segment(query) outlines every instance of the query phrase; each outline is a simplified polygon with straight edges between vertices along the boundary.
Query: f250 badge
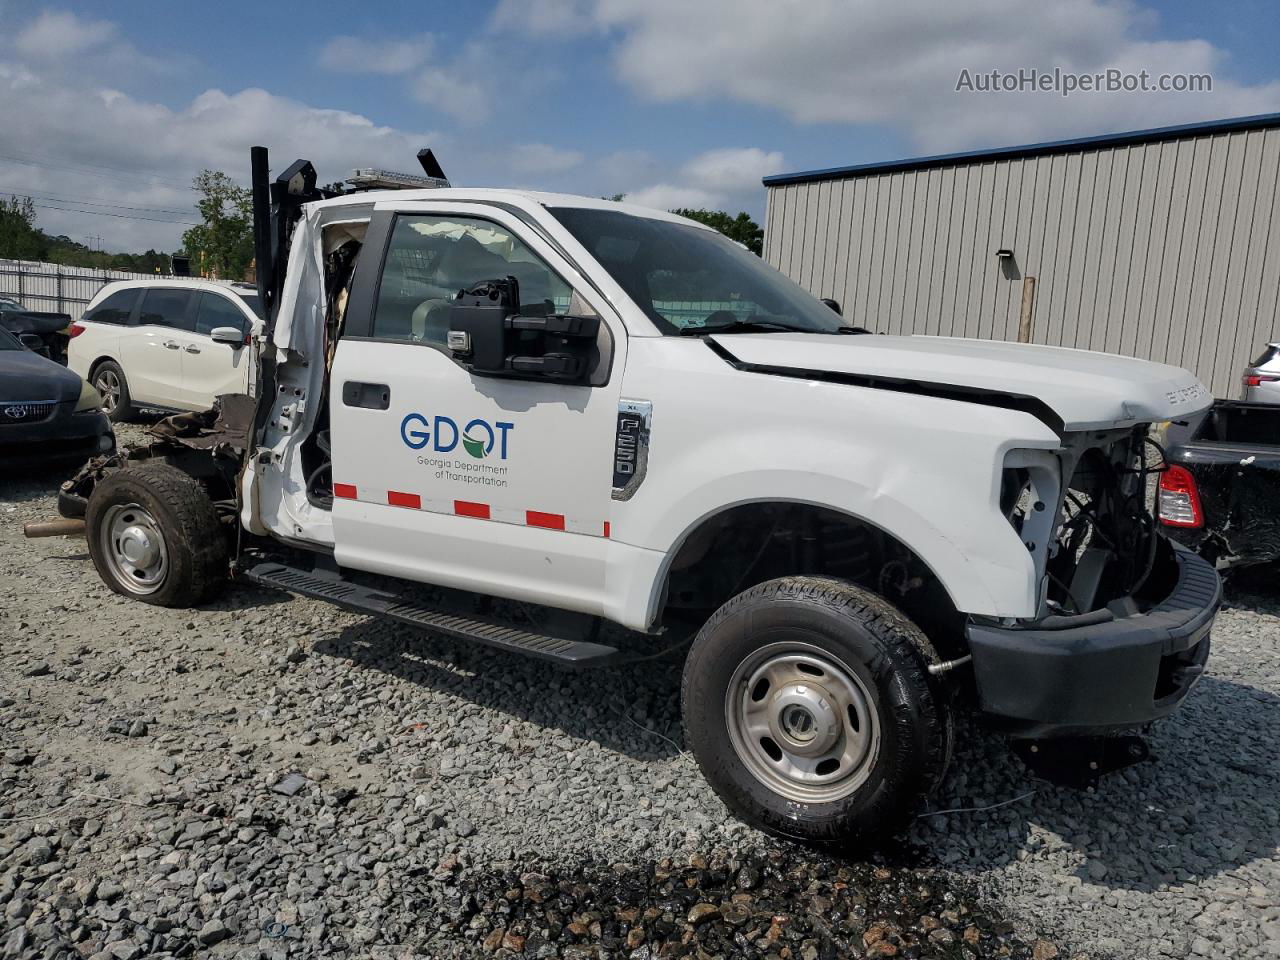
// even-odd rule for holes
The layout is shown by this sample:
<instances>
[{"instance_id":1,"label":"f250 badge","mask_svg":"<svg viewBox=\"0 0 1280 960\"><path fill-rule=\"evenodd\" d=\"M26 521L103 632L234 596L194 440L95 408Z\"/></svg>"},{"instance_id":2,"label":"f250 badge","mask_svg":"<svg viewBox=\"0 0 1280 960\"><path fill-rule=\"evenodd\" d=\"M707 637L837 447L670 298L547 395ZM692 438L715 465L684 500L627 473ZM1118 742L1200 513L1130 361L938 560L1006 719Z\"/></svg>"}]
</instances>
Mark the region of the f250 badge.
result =
<instances>
[{"instance_id":1,"label":"f250 badge","mask_svg":"<svg viewBox=\"0 0 1280 960\"><path fill-rule=\"evenodd\" d=\"M615 442L612 493L613 500L627 500L631 498L643 480L647 469L647 461L652 415L652 403L647 401L624 400L619 401Z\"/></svg>"},{"instance_id":2,"label":"f250 badge","mask_svg":"<svg viewBox=\"0 0 1280 960\"><path fill-rule=\"evenodd\" d=\"M508 434L515 428L511 422L490 422L481 418L472 419L460 429L452 417L436 416L431 420L418 412L411 412L402 419L400 430L402 440L410 449L421 450L430 446L434 452L449 453L456 449L460 441L466 453L474 459L485 459L497 453L497 459L506 460L508 456Z\"/></svg>"}]
</instances>

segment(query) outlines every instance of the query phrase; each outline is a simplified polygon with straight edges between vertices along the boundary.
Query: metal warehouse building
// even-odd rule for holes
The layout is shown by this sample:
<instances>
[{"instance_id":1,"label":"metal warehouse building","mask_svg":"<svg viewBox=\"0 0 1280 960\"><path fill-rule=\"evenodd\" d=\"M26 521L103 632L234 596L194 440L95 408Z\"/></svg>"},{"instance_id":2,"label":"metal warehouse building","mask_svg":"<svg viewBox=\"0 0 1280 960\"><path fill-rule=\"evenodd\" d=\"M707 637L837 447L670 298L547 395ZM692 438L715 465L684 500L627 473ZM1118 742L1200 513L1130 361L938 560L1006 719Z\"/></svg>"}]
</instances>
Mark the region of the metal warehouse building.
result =
<instances>
[{"instance_id":1,"label":"metal warehouse building","mask_svg":"<svg viewBox=\"0 0 1280 960\"><path fill-rule=\"evenodd\" d=\"M875 332L980 337L1060 345L1138 356L1189 368L1219 396L1237 396L1241 369L1280 333L1277 311L1280 274L1280 113L1081 139L769 176L764 255L769 262L817 295L841 300L846 318Z\"/></svg>"}]
</instances>

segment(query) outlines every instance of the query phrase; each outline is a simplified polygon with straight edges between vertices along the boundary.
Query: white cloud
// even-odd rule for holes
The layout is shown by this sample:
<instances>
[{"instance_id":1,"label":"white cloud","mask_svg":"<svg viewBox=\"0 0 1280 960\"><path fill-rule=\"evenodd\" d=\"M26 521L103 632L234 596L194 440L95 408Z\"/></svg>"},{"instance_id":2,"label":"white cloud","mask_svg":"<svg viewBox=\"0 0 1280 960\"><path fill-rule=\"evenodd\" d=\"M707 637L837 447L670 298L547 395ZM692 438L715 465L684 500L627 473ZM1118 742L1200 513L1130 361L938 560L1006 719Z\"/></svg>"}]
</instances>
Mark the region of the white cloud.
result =
<instances>
[{"instance_id":1,"label":"white cloud","mask_svg":"<svg viewBox=\"0 0 1280 960\"><path fill-rule=\"evenodd\" d=\"M153 89L154 76L134 85L119 60L131 45L118 26L60 20L63 42L80 45L78 55L55 61L19 53L0 39L0 128L11 147L0 161L0 190L39 196L38 223L44 230L81 240L97 234L109 250L177 249L185 225L151 222L142 218L195 220L190 179L203 168L221 169L243 184L248 180L248 147L267 144L277 171L299 155L313 159L323 181L342 179L357 165L412 170L418 148L431 145L457 183L512 185L599 195L627 190L634 201L662 208L684 206L755 210L761 195L758 176L786 166L778 154L754 146L712 150L675 166L644 150L624 149L596 156L568 141L509 143L489 127L460 136L382 126L361 114L323 108L260 89L208 89L186 101L164 103L136 91ZM470 43L437 66L431 55L402 73L405 84L435 105L471 121L486 114L501 92L504 111L545 93L557 80L534 60L486 71L492 52ZM353 70L378 49L372 40L368 48L339 44L329 66ZM413 57L387 46L380 61L404 68ZM37 36L38 17L15 30L14 36ZM415 58L427 45L420 36L412 41Z\"/></svg>"},{"instance_id":2,"label":"white cloud","mask_svg":"<svg viewBox=\"0 0 1280 960\"><path fill-rule=\"evenodd\" d=\"M565 38L593 31L597 27L593 13L594 0L500 0L491 20L492 25L498 29L511 29L541 37L554 36Z\"/></svg>"},{"instance_id":3,"label":"white cloud","mask_svg":"<svg viewBox=\"0 0 1280 960\"><path fill-rule=\"evenodd\" d=\"M687 163L683 169L684 178L705 188L731 191L759 190L762 176L785 171L785 162L782 153L777 151L767 152L759 148L725 148L712 150L695 157Z\"/></svg>"},{"instance_id":4,"label":"white cloud","mask_svg":"<svg viewBox=\"0 0 1280 960\"><path fill-rule=\"evenodd\" d=\"M42 73L60 73L66 76L83 76L87 70L96 70L118 84L133 78L175 73L190 65L190 59L167 50L158 55L143 52L123 37L115 23L78 16L70 12L46 10L9 36L0 36L0 53L4 53L4 44L12 39L9 51L12 56Z\"/></svg>"},{"instance_id":5,"label":"white cloud","mask_svg":"<svg viewBox=\"0 0 1280 960\"><path fill-rule=\"evenodd\" d=\"M661 183L628 193L625 197L626 202L661 210L668 210L680 208L703 209L714 209L722 207L724 202L724 194L699 188Z\"/></svg>"},{"instance_id":6,"label":"white cloud","mask_svg":"<svg viewBox=\"0 0 1280 960\"><path fill-rule=\"evenodd\" d=\"M27 57L52 59L73 56L95 47L100 47L116 38L116 27L110 22L80 18L68 12L46 10L17 34L15 47L19 53Z\"/></svg>"},{"instance_id":7,"label":"white cloud","mask_svg":"<svg viewBox=\"0 0 1280 960\"><path fill-rule=\"evenodd\" d=\"M781 152L750 148L718 148L696 155L685 163L673 178L630 192L626 198L628 202L661 209L689 208L698 209L723 209L732 212L757 206L761 192L760 181L762 176L785 169L785 160Z\"/></svg>"},{"instance_id":8,"label":"white cloud","mask_svg":"<svg viewBox=\"0 0 1280 960\"><path fill-rule=\"evenodd\" d=\"M417 101L466 123L478 123L488 119L491 112L492 92L499 83L500 68L495 65L490 51L481 55L478 45L469 44L447 57L438 53L439 45L433 35L424 33L407 39L389 38L374 39L343 35L331 38L321 50L319 59L322 67L335 72L406 76L408 94Z\"/></svg>"},{"instance_id":9,"label":"white cloud","mask_svg":"<svg viewBox=\"0 0 1280 960\"><path fill-rule=\"evenodd\" d=\"M654 101L735 101L773 109L799 123L883 124L903 132L921 148L947 149L1255 113L1275 109L1280 83L1251 85L1233 81L1225 72L1228 57L1205 39L1161 40L1152 36L1156 15L1135 3L1081 0L1026 4L1023 0L902 0L890 5L874 0L698 0L541 0L533 6L508 0L493 19L495 29L556 35L556 24L597 30L613 40L616 73L637 93ZM959 72L1015 71L1024 68L1092 73L1112 68L1153 73L1212 73L1212 93L1081 93L1065 99L1055 93L956 93Z\"/></svg>"},{"instance_id":10,"label":"white cloud","mask_svg":"<svg viewBox=\"0 0 1280 960\"><path fill-rule=\"evenodd\" d=\"M487 90L478 83L467 79L461 71L439 68L431 68L421 72L414 79L410 90L414 98L465 123L478 123L487 119L490 113L490 100Z\"/></svg>"},{"instance_id":11,"label":"white cloud","mask_svg":"<svg viewBox=\"0 0 1280 960\"><path fill-rule=\"evenodd\" d=\"M7 141L31 163L0 159L0 190L71 199L76 202L51 201L46 205L160 217L170 216L120 209L125 206L192 211L177 219L198 220L192 207L195 197L187 185L201 168L221 169L244 184L248 179L248 148L256 143L269 146L274 170L303 155L314 161L323 181L344 178L358 165L412 170L417 149L426 145L449 150L449 139L437 133L407 131L379 125L359 114L316 107L255 88L232 92L210 89L180 107L170 107L107 88L77 83L62 75L0 63L0 110ZM177 249L184 226L46 208L38 209L38 225L54 234L63 233L81 240L94 233L107 237L108 250Z\"/></svg>"},{"instance_id":12,"label":"white cloud","mask_svg":"<svg viewBox=\"0 0 1280 960\"><path fill-rule=\"evenodd\" d=\"M522 174L553 174L566 172L579 166L584 159L583 154L577 151L557 148L546 144L532 143L517 145L509 151L510 164L513 171Z\"/></svg>"},{"instance_id":13,"label":"white cloud","mask_svg":"<svg viewBox=\"0 0 1280 960\"><path fill-rule=\"evenodd\" d=\"M352 36L337 36L328 41L320 53L320 66L336 72L395 75L409 73L422 65L432 53L435 41L430 33L402 40L373 40Z\"/></svg>"}]
</instances>

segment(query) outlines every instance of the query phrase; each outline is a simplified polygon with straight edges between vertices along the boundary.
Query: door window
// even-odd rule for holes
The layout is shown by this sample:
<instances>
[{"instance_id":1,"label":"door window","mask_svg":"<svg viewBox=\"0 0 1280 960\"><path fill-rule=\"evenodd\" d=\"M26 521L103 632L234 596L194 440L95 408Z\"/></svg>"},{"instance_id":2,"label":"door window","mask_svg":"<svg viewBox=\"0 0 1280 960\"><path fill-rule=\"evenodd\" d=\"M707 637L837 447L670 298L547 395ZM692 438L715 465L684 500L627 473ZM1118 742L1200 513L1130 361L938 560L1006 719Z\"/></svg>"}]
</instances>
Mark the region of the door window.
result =
<instances>
[{"instance_id":1,"label":"door window","mask_svg":"<svg viewBox=\"0 0 1280 960\"><path fill-rule=\"evenodd\" d=\"M140 292L137 288L118 290L109 296L96 307L93 312L84 318L89 321L119 325L127 323Z\"/></svg>"},{"instance_id":2,"label":"door window","mask_svg":"<svg viewBox=\"0 0 1280 960\"><path fill-rule=\"evenodd\" d=\"M220 327L234 327L244 334L250 333L250 322L241 310L228 298L215 293L206 292L201 293L196 315L194 330L197 334L209 335L213 329Z\"/></svg>"},{"instance_id":3,"label":"door window","mask_svg":"<svg viewBox=\"0 0 1280 960\"><path fill-rule=\"evenodd\" d=\"M191 301L192 291L181 289L153 288L146 290L139 314L139 324L162 326L182 330L192 330L192 325L188 316L188 308Z\"/></svg>"},{"instance_id":4,"label":"door window","mask_svg":"<svg viewBox=\"0 0 1280 960\"><path fill-rule=\"evenodd\" d=\"M470 218L401 214L396 220L381 278L372 331L375 338L406 340L444 345L448 329L449 304L461 290L489 280L515 276L519 285L521 315L539 316L567 312L573 289L514 235L494 222Z\"/></svg>"}]
</instances>

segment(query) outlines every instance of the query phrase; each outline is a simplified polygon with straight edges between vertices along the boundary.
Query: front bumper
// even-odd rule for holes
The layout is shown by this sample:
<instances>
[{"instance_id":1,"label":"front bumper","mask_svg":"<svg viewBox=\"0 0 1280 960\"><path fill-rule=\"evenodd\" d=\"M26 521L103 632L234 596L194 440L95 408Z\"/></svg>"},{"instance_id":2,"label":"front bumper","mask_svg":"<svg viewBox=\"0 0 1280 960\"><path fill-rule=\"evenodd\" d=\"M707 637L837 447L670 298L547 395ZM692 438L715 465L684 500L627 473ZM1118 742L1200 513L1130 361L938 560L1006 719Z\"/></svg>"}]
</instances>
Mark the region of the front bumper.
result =
<instances>
[{"instance_id":1,"label":"front bumper","mask_svg":"<svg viewBox=\"0 0 1280 960\"><path fill-rule=\"evenodd\" d=\"M1058 627L1021 629L971 623L967 629L980 709L1006 731L1020 737L1088 736L1141 727L1174 711L1202 675L1209 651L1209 633L1221 599L1221 582L1213 566L1184 547L1170 544L1178 568L1175 586L1168 597L1145 613L1115 617L1102 613L1103 621L1076 625L1081 619L1098 619L1098 615L1059 619Z\"/></svg>"},{"instance_id":2,"label":"front bumper","mask_svg":"<svg viewBox=\"0 0 1280 960\"><path fill-rule=\"evenodd\" d=\"M95 456L114 452L115 440L110 421L100 412L75 414L61 408L48 420L27 424L7 424L0 426L0 463L6 471L57 464L82 463Z\"/></svg>"}]
</instances>

